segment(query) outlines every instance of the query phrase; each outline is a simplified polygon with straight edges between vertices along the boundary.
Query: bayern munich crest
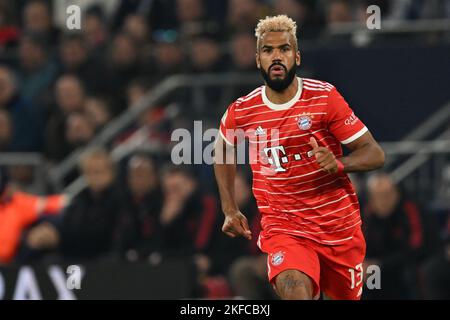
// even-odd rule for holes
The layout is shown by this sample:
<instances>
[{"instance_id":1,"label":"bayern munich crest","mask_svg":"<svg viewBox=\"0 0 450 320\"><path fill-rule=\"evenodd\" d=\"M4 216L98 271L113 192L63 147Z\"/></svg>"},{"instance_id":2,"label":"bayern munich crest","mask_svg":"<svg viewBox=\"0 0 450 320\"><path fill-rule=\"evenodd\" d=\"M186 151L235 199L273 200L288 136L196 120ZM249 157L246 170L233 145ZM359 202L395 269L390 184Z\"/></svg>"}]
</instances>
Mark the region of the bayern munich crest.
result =
<instances>
[{"instance_id":1,"label":"bayern munich crest","mask_svg":"<svg viewBox=\"0 0 450 320\"><path fill-rule=\"evenodd\" d=\"M311 117L307 115L302 115L304 116L299 117L297 123L300 129L305 130L306 130L310 129L312 125L312 121Z\"/></svg>"},{"instance_id":2,"label":"bayern munich crest","mask_svg":"<svg viewBox=\"0 0 450 320\"><path fill-rule=\"evenodd\" d=\"M281 264L284 260L284 256L283 252L280 251L272 255L271 262L271 263L273 266L277 266Z\"/></svg>"}]
</instances>

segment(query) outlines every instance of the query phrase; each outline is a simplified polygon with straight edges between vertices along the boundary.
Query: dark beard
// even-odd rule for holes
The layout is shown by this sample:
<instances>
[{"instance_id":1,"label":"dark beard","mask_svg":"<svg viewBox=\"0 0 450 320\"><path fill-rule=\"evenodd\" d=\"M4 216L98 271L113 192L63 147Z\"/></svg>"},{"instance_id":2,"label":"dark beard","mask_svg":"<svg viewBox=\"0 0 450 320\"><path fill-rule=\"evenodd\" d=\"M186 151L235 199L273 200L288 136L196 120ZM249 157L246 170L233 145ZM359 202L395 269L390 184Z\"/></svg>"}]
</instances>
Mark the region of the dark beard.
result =
<instances>
[{"instance_id":1,"label":"dark beard","mask_svg":"<svg viewBox=\"0 0 450 320\"><path fill-rule=\"evenodd\" d=\"M296 70L297 66L294 62L294 64L291 69L290 69L286 71L286 67L283 65L279 63L275 63L270 66L268 70L269 70L275 65L281 66L285 69L286 73L285 77L281 79L279 78L274 79L270 79L269 73L264 70L265 69L261 68L260 69L261 74L265 81L268 87L277 92L283 92L292 82L296 75Z\"/></svg>"}]
</instances>

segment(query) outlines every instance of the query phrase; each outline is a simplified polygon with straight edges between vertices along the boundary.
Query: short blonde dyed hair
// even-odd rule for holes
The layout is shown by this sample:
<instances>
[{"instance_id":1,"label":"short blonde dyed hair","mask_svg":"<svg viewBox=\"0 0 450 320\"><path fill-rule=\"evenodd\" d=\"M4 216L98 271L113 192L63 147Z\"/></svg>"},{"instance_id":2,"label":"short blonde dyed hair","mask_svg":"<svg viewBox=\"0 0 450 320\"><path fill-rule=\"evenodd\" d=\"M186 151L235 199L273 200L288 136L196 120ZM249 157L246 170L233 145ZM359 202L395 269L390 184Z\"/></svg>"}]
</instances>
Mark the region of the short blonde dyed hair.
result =
<instances>
[{"instance_id":1,"label":"short blonde dyed hair","mask_svg":"<svg viewBox=\"0 0 450 320\"><path fill-rule=\"evenodd\" d=\"M260 20L255 29L255 35L257 39L257 51L260 46L260 39L268 32L288 32L290 36L294 39L295 49L298 50L298 46L296 34L297 30L297 26L295 21L290 18L286 15L279 15L275 16L266 16L266 18Z\"/></svg>"}]
</instances>

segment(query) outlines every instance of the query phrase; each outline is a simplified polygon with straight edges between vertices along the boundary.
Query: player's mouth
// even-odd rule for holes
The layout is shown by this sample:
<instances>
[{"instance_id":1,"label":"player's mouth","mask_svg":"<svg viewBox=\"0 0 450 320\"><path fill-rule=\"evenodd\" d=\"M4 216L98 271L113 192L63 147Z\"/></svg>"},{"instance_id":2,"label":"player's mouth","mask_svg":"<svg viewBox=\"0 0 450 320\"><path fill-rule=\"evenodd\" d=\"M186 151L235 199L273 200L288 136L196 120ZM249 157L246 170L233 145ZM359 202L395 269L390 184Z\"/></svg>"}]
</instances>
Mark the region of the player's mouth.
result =
<instances>
[{"instance_id":1,"label":"player's mouth","mask_svg":"<svg viewBox=\"0 0 450 320\"><path fill-rule=\"evenodd\" d=\"M284 67L285 66L279 65L274 65L269 69L272 74L272 75L277 76L285 75L286 71Z\"/></svg>"}]
</instances>

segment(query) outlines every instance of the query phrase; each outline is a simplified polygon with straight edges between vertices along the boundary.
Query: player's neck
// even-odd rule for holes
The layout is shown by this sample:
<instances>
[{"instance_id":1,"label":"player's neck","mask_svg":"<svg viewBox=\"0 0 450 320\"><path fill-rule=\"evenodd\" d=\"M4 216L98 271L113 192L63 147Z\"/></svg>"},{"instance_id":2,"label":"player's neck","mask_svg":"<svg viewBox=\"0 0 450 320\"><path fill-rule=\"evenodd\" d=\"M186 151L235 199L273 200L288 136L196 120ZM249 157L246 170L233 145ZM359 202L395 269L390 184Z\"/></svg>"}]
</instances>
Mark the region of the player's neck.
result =
<instances>
[{"instance_id":1,"label":"player's neck","mask_svg":"<svg viewBox=\"0 0 450 320\"><path fill-rule=\"evenodd\" d=\"M299 84L296 76L291 83L284 91L280 92L278 92L272 89L268 86L266 84L265 89L265 93L267 97L270 101L271 102L275 104L282 104L287 102L291 100L297 93Z\"/></svg>"}]
</instances>

